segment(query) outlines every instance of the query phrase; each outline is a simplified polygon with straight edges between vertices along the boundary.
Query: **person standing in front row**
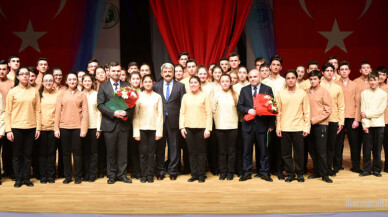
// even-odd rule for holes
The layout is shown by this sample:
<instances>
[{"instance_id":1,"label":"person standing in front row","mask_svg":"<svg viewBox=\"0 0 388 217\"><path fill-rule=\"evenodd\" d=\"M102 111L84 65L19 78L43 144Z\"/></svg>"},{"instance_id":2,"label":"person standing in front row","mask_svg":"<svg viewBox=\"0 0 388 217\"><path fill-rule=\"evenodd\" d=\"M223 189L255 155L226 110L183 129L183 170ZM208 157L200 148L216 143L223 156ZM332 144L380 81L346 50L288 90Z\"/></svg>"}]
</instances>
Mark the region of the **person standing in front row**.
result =
<instances>
[{"instance_id":1,"label":"person standing in front row","mask_svg":"<svg viewBox=\"0 0 388 217\"><path fill-rule=\"evenodd\" d=\"M205 139L209 138L212 127L212 121L211 106L209 96L202 92L200 86L201 82L198 76L192 76L189 80L190 91L184 95L182 99L179 120L179 126L182 136L186 139L188 147L191 171L191 177L187 182L192 182L197 180L201 183L205 182L206 170L206 144Z\"/></svg>"},{"instance_id":2,"label":"person standing in front row","mask_svg":"<svg viewBox=\"0 0 388 217\"><path fill-rule=\"evenodd\" d=\"M249 80L251 84L242 88L240 94L237 109L244 115L250 114L257 117L253 120L247 121L243 119L242 126L243 150L243 175L240 179L240 181L245 181L252 178L252 164L253 144L255 143L257 149L258 149L260 164L259 173L262 179L269 182L273 181L270 176L269 165L269 159L267 143L267 132L272 132L275 127L275 116L256 116L256 114L253 103L253 97L259 94L267 94L273 97L272 88L264 84L260 83L260 73L256 70L251 70L249 73Z\"/></svg>"},{"instance_id":3,"label":"person standing in front row","mask_svg":"<svg viewBox=\"0 0 388 217\"><path fill-rule=\"evenodd\" d=\"M236 141L238 133L238 119L237 106L238 96L234 91L232 87L231 78L229 74L222 74L220 81L222 90L215 93L212 101L212 105L213 115L215 123L215 133L217 137L218 145L218 161L220 172L219 180L233 180L235 170L236 158Z\"/></svg>"},{"instance_id":4,"label":"person standing in front row","mask_svg":"<svg viewBox=\"0 0 388 217\"><path fill-rule=\"evenodd\" d=\"M86 136L88 129L88 107L86 94L77 89L78 80L75 73L69 73L66 78L67 90L62 92L59 97L56 106L54 128L54 133L56 138L61 138L61 142L63 151L64 171L65 179L62 184L69 184L72 180L72 161L71 155L73 152L74 164L74 168L75 184L80 184L82 181L82 153L81 138Z\"/></svg>"},{"instance_id":5,"label":"person standing in front row","mask_svg":"<svg viewBox=\"0 0 388 217\"><path fill-rule=\"evenodd\" d=\"M118 180L127 183L132 183L132 180L126 176L127 170L127 158L128 136L135 107L125 110L119 110L115 111L104 105L114 97L114 91L118 90L122 87L130 87L130 84L119 80L121 69L119 62L111 62L109 68L110 80L100 85L97 98L97 105L99 110L102 114L101 127L107 148L107 168L108 184L113 184ZM129 118L125 121L121 119L125 117Z\"/></svg>"},{"instance_id":6,"label":"person standing in front row","mask_svg":"<svg viewBox=\"0 0 388 217\"><path fill-rule=\"evenodd\" d=\"M185 85L173 79L174 75L174 67L171 63L166 63L161 66L161 75L163 79L156 83L153 87L154 91L160 95L161 95L163 104L163 136L161 140L157 141L156 159L157 171L157 176L159 175L158 179L163 179L164 173L166 172L164 168L165 152L166 140L168 144L169 163L167 167L167 171L171 180L176 180L179 171L181 154L180 148L181 146L180 142L179 121L179 113L182 98L186 91L185 90Z\"/></svg>"},{"instance_id":7,"label":"person standing in front row","mask_svg":"<svg viewBox=\"0 0 388 217\"><path fill-rule=\"evenodd\" d=\"M309 78L311 86L306 91L309 97L310 107L310 119L311 127L310 134L307 138L309 149L310 154L313 161L314 173L307 178L309 179L318 178L322 176L322 180L328 183L334 182L328 177L329 171L327 164L327 153L326 149L327 133L328 125L329 121L329 117L331 113L332 104L332 100L330 94L326 88L321 87L320 82L321 78L321 74L318 70L314 70L309 73Z\"/></svg>"},{"instance_id":8,"label":"person standing in front row","mask_svg":"<svg viewBox=\"0 0 388 217\"><path fill-rule=\"evenodd\" d=\"M151 76L147 74L142 77L142 86L144 87L144 91L139 94L139 100L137 101L133 121L133 136L136 141L140 141L139 148L140 158L141 178L141 182L144 183L147 181L150 183L154 182L153 176L154 174L154 161L156 149L156 142L161 139L163 132L163 108L162 99L160 95L156 93L152 90L154 82Z\"/></svg>"},{"instance_id":9,"label":"person standing in front row","mask_svg":"<svg viewBox=\"0 0 388 217\"><path fill-rule=\"evenodd\" d=\"M370 87L361 93L361 109L362 125L364 133L363 160L364 171L359 176L366 176L371 174L371 173L377 177L381 177L382 164L381 159L381 155L382 145L384 137L384 129L385 125L384 114L387 104L387 93L380 88L378 83L379 77L376 72L371 72L368 76L368 80ZM371 152L373 152L373 166L371 163Z\"/></svg>"},{"instance_id":10,"label":"person standing in front row","mask_svg":"<svg viewBox=\"0 0 388 217\"><path fill-rule=\"evenodd\" d=\"M303 138L307 136L310 132L310 108L308 96L304 90L296 87L296 83L298 75L295 70L288 70L285 74L287 88L279 92L276 101L278 106L279 112L277 116L276 124L277 136L281 138L281 152L285 167L285 170L288 176L285 182L292 182L295 178L295 174L296 172L298 182L304 182L303 172L304 174L304 142ZM294 161L295 163L295 170L294 167Z\"/></svg>"},{"instance_id":11,"label":"person standing in front row","mask_svg":"<svg viewBox=\"0 0 388 217\"><path fill-rule=\"evenodd\" d=\"M4 102L2 96L2 94L0 94L0 140L3 139L3 138L5 134L5 119L4 121L5 115L5 107ZM1 179L2 177L0 174L0 186L2 183ZM1 172L1 168L0 166L0 170Z\"/></svg>"},{"instance_id":12,"label":"person standing in front row","mask_svg":"<svg viewBox=\"0 0 388 217\"><path fill-rule=\"evenodd\" d=\"M7 137L7 139L13 142L12 149L13 147L13 164L15 177L16 181L14 185L17 188L24 184L30 187L35 186L30 180L30 173L33 145L34 140L38 139L40 135L41 125L40 97L37 89L30 86L28 84L30 74L27 67L20 67L16 72L15 83L15 87L8 92L6 102L6 111L5 122Z\"/></svg>"}]
</instances>

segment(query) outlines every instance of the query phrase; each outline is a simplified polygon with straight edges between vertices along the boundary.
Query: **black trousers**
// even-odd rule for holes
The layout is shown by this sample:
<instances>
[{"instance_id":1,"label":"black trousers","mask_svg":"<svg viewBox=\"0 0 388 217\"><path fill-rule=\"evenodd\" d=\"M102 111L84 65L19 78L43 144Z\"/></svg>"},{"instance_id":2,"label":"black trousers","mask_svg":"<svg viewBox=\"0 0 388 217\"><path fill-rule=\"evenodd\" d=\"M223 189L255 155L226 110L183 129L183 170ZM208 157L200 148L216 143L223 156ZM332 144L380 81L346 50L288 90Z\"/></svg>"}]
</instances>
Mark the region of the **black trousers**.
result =
<instances>
[{"instance_id":1,"label":"black trousers","mask_svg":"<svg viewBox=\"0 0 388 217\"><path fill-rule=\"evenodd\" d=\"M185 140L179 132L179 140L180 148L179 152L181 153L181 157L180 159L179 157L178 170L181 170L182 168L182 160L183 158L183 173L191 173L190 164L190 162L188 150L188 146L186 140L186 138Z\"/></svg>"},{"instance_id":2,"label":"black trousers","mask_svg":"<svg viewBox=\"0 0 388 217\"><path fill-rule=\"evenodd\" d=\"M385 125L384 132L384 137L383 144L385 156L384 170L387 171L388 171L388 125Z\"/></svg>"},{"instance_id":3,"label":"black trousers","mask_svg":"<svg viewBox=\"0 0 388 217\"><path fill-rule=\"evenodd\" d=\"M72 175L72 161L71 154L73 154L74 164L74 175L76 179L81 179L82 177L82 149L80 133L80 129L66 129L60 128L60 136L62 145L63 153L64 175L66 179L71 179Z\"/></svg>"},{"instance_id":4,"label":"black trousers","mask_svg":"<svg viewBox=\"0 0 388 217\"><path fill-rule=\"evenodd\" d=\"M291 177L295 177L295 174L299 175L303 175L304 169L303 170L304 158L304 150L303 133L302 131L296 132L283 132L282 130L281 145L282 145L281 150L282 157L284 162L285 170L288 176ZM294 168L294 161L295 163L295 171Z\"/></svg>"},{"instance_id":5,"label":"black trousers","mask_svg":"<svg viewBox=\"0 0 388 217\"><path fill-rule=\"evenodd\" d=\"M128 136L129 132L126 130L122 130L116 125L114 129L109 132L105 131L103 132L107 149L107 174L108 178L114 179L119 178L126 176L127 170L127 150Z\"/></svg>"},{"instance_id":6,"label":"black trousers","mask_svg":"<svg viewBox=\"0 0 388 217\"><path fill-rule=\"evenodd\" d=\"M382 145L384 137L384 127L370 127L369 129L369 133L365 133L364 136L363 157L363 161L364 171L367 172L375 171L376 172L381 172L382 169L381 154ZM371 163L371 155L373 152L373 166Z\"/></svg>"},{"instance_id":7,"label":"black trousers","mask_svg":"<svg viewBox=\"0 0 388 217\"><path fill-rule=\"evenodd\" d=\"M57 139L57 138L55 139L56 143L56 148L58 152L58 160L57 171L58 177L64 177L64 173L63 156L63 150L62 146L61 139Z\"/></svg>"},{"instance_id":8,"label":"black trousers","mask_svg":"<svg viewBox=\"0 0 388 217\"><path fill-rule=\"evenodd\" d=\"M326 148L327 138L327 132L328 126L326 125L312 125L311 127L310 134L307 138L307 139L309 146L309 150L312 160L313 160L314 174L322 176L326 176L329 175L329 171L327 165L327 152Z\"/></svg>"},{"instance_id":9,"label":"black trousers","mask_svg":"<svg viewBox=\"0 0 388 217\"><path fill-rule=\"evenodd\" d=\"M179 140L180 130L176 128L171 128L168 123L168 115L164 121L163 132L163 137L157 142L156 157L156 173L163 176L166 172L166 166L167 166L167 172L171 175L177 175L178 171L179 164L179 160L181 157L180 147ZM166 141L168 145L168 165L165 164L165 153Z\"/></svg>"},{"instance_id":10,"label":"black trousers","mask_svg":"<svg viewBox=\"0 0 388 217\"><path fill-rule=\"evenodd\" d=\"M97 140L98 146L97 162L98 166L98 174L104 175L106 170L107 164L107 154L105 141L103 132L102 134L101 132L100 138Z\"/></svg>"},{"instance_id":11,"label":"black trousers","mask_svg":"<svg viewBox=\"0 0 388 217\"><path fill-rule=\"evenodd\" d=\"M37 140L34 140L33 145L32 160L31 164L33 173L33 177L40 179L40 158L40 145Z\"/></svg>"},{"instance_id":12,"label":"black trousers","mask_svg":"<svg viewBox=\"0 0 388 217\"><path fill-rule=\"evenodd\" d=\"M156 148L156 144L155 137L156 131L154 130L140 130L140 136L141 138L139 147L140 159L141 176L143 177L152 176L154 175L154 161Z\"/></svg>"},{"instance_id":13,"label":"black trousers","mask_svg":"<svg viewBox=\"0 0 388 217\"><path fill-rule=\"evenodd\" d=\"M130 167L132 175L139 175L140 177L141 172L140 165L140 161L139 156L140 158L139 148L140 142L135 140L133 137L133 129L131 128L129 132L128 149L128 154L127 159L128 159L127 163L128 165L127 169L128 171Z\"/></svg>"},{"instance_id":14,"label":"black trousers","mask_svg":"<svg viewBox=\"0 0 388 217\"><path fill-rule=\"evenodd\" d=\"M54 131L40 131L40 136L37 142L39 146L39 159L40 177L43 178L55 178L56 153L56 140L54 135Z\"/></svg>"},{"instance_id":15,"label":"black trousers","mask_svg":"<svg viewBox=\"0 0 388 217\"><path fill-rule=\"evenodd\" d=\"M335 148L337 136L338 127L339 127L337 122L329 122L327 136L327 157L328 169L331 170L333 169L333 165L334 159Z\"/></svg>"},{"instance_id":16,"label":"black trousers","mask_svg":"<svg viewBox=\"0 0 388 217\"><path fill-rule=\"evenodd\" d=\"M361 152L361 144L358 140L360 128L353 129L352 127L353 121L354 123L354 118L345 118L344 126L342 130L340 132L337 137L337 143L335 149L334 165L333 165L335 170L339 170L341 168L342 164L343 156L343 152L345 136L345 130L346 128L350 148L351 156L352 168L356 170L360 170Z\"/></svg>"},{"instance_id":17,"label":"black trousers","mask_svg":"<svg viewBox=\"0 0 388 217\"><path fill-rule=\"evenodd\" d=\"M235 171L236 153L236 142L238 131L238 129L231 129L229 130L215 130L216 138L217 136L218 146L218 153L219 169L221 174L228 174L233 175Z\"/></svg>"},{"instance_id":18,"label":"black trousers","mask_svg":"<svg viewBox=\"0 0 388 217\"><path fill-rule=\"evenodd\" d=\"M188 148L190 163L191 173L192 177L198 177L200 176L205 177L206 173L206 142L204 138L204 133L205 129L201 128L186 128L187 133L186 138Z\"/></svg>"},{"instance_id":19,"label":"black trousers","mask_svg":"<svg viewBox=\"0 0 388 217\"><path fill-rule=\"evenodd\" d=\"M207 155L208 159L209 169L212 173L217 173L219 172L218 163L218 144L216 135L213 132L207 140L206 138L207 150ZM215 129L215 125L213 121L213 129Z\"/></svg>"},{"instance_id":20,"label":"black trousers","mask_svg":"<svg viewBox=\"0 0 388 217\"><path fill-rule=\"evenodd\" d=\"M33 144L35 137L36 128L28 129L17 129L13 128L12 131L14 136L14 140L12 145L13 159L13 167L14 171L15 179L22 181L22 180L26 181L30 180L30 171L32 158Z\"/></svg>"},{"instance_id":21,"label":"black trousers","mask_svg":"<svg viewBox=\"0 0 388 217\"><path fill-rule=\"evenodd\" d=\"M271 140L268 147L269 155L269 161L270 169L271 173L276 174L281 174L284 168L284 164L281 152L281 148L282 146L280 137L277 137L276 132L276 127L271 133ZM259 163L258 165L259 162L256 157L256 165L260 168ZM258 155L257 150L256 152L256 156L259 156Z\"/></svg>"},{"instance_id":22,"label":"black trousers","mask_svg":"<svg viewBox=\"0 0 388 217\"><path fill-rule=\"evenodd\" d=\"M243 173L243 147L242 130L242 122L238 122L238 130L236 142L236 172L238 175L242 175Z\"/></svg>"},{"instance_id":23,"label":"black trousers","mask_svg":"<svg viewBox=\"0 0 388 217\"><path fill-rule=\"evenodd\" d=\"M98 149L98 145L96 136L97 130L95 129L88 129L88 131L86 137L82 138L82 155L83 175L84 179L90 180L94 180L96 179L97 171Z\"/></svg>"},{"instance_id":24,"label":"black trousers","mask_svg":"<svg viewBox=\"0 0 388 217\"><path fill-rule=\"evenodd\" d=\"M13 157L12 151L12 147L13 143L9 141L5 135L0 141L0 144L2 148L2 162L4 173L5 173L10 176L13 174L13 170L12 155Z\"/></svg>"},{"instance_id":25,"label":"black trousers","mask_svg":"<svg viewBox=\"0 0 388 217\"><path fill-rule=\"evenodd\" d=\"M254 130L254 132L242 132L243 138L243 168L244 174L249 175L253 174L252 173L252 166L253 144L255 144L255 149L257 149L260 163L260 167L258 169L258 174L261 175L269 175L269 157L267 144L267 133L265 132L261 133Z\"/></svg>"}]
</instances>

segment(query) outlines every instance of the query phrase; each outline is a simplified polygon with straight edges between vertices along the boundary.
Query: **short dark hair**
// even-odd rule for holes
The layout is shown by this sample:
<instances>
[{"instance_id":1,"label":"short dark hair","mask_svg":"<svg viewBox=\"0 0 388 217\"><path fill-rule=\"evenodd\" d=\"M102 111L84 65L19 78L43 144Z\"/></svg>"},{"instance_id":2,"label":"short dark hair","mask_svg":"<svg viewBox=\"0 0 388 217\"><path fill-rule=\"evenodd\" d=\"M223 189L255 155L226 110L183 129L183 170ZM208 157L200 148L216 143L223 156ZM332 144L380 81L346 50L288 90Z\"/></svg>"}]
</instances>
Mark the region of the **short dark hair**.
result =
<instances>
[{"instance_id":1,"label":"short dark hair","mask_svg":"<svg viewBox=\"0 0 388 217\"><path fill-rule=\"evenodd\" d=\"M36 76L37 74L37 69L35 67L29 66L31 67L27 67L28 71L34 73Z\"/></svg>"},{"instance_id":2,"label":"short dark hair","mask_svg":"<svg viewBox=\"0 0 388 217\"><path fill-rule=\"evenodd\" d=\"M60 70L63 74L63 71L61 67L55 66L57 67L52 68L51 72L53 75L54 71L55 70Z\"/></svg>"},{"instance_id":3,"label":"short dark hair","mask_svg":"<svg viewBox=\"0 0 388 217\"><path fill-rule=\"evenodd\" d=\"M258 57L255 59L255 63L259 61L262 61L264 63L268 63L266 59L263 57Z\"/></svg>"},{"instance_id":4,"label":"short dark hair","mask_svg":"<svg viewBox=\"0 0 388 217\"><path fill-rule=\"evenodd\" d=\"M311 61L307 64L307 68L309 68L310 65L317 65L317 68L319 68L319 65L317 61L313 60Z\"/></svg>"},{"instance_id":5,"label":"short dark hair","mask_svg":"<svg viewBox=\"0 0 388 217\"><path fill-rule=\"evenodd\" d=\"M3 60L0 60L0 65L7 64L7 61Z\"/></svg>"},{"instance_id":6,"label":"short dark hair","mask_svg":"<svg viewBox=\"0 0 388 217\"><path fill-rule=\"evenodd\" d=\"M190 54L187 52L185 51L178 54L178 60L183 56L188 56L188 59L190 59Z\"/></svg>"},{"instance_id":7,"label":"short dark hair","mask_svg":"<svg viewBox=\"0 0 388 217\"><path fill-rule=\"evenodd\" d=\"M112 62L110 62L109 65L109 70L111 67L120 66L121 66L118 62L114 61Z\"/></svg>"},{"instance_id":8,"label":"short dark hair","mask_svg":"<svg viewBox=\"0 0 388 217\"><path fill-rule=\"evenodd\" d=\"M368 78L368 80L373 79L379 79L379 76L377 72L376 71L372 71L374 72L369 73Z\"/></svg>"},{"instance_id":9,"label":"short dark hair","mask_svg":"<svg viewBox=\"0 0 388 217\"><path fill-rule=\"evenodd\" d=\"M236 55L240 60L240 57L238 53L234 52L233 52L229 54L229 60L231 57L235 57Z\"/></svg>"},{"instance_id":10,"label":"short dark hair","mask_svg":"<svg viewBox=\"0 0 388 217\"><path fill-rule=\"evenodd\" d=\"M309 74L308 76L309 78L315 76L316 76L319 78L317 79L321 79L322 75L320 71L318 70L312 70Z\"/></svg>"},{"instance_id":11,"label":"short dark hair","mask_svg":"<svg viewBox=\"0 0 388 217\"><path fill-rule=\"evenodd\" d=\"M345 65L349 67L347 68L350 68L350 63L347 61L341 61L339 64L338 68L342 68L340 67Z\"/></svg>"},{"instance_id":12,"label":"short dark hair","mask_svg":"<svg viewBox=\"0 0 388 217\"><path fill-rule=\"evenodd\" d=\"M188 61L187 59L186 65L187 67L187 64L191 62L195 63L196 67L198 65L196 60L194 59L189 59Z\"/></svg>"},{"instance_id":13,"label":"short dark hair","mask_svg":"<svg viewBox=\"0 0 388 217\"><path fill-rule=\"evenodd\" d=\"M136 66L139 70L139 64L136 62L130 62L128 65L128 69L133 66ZM116 66L117 66L117 65L116 64Z\"/></svg>"},{"instance_id":14,"label":"short dark hair","mask_svg":"<svg viewBox=\"0 0 388 217\"><path fill-rule=\"evenodd\" d=\"M227 58L223 57L219 60L218 64L220 65L221 61L228 61L229 63L229 60Z\"/></svg>"},{"instance_id":15,"label":"short dark hair","mask_svg":"<svg viewBox=\"0 0 388 217\"><path fill-rule=\"evenodd\" d=\"M270 65L268 63L264 63L260 65L259 70L261 70L261 68L270 68Z\"/></svg>"},{"instance_id":16,"label":"short dark hair","mask_svg":"<svg viewBox=\"0 0 388 217\"><path fill-rule=\"evenodd\" d=\"M181 64L177 64L175 65L174 66L174 75L175 73L176 67L181 67L182 71L184 68Z\"/></svg>"},{"instance_id":17,"label":"short dark hair","mask_svg":"<svg viewBox=\"0 0 388 217\"><path fill-rule=\"evenodd\" d=\"M11 55L8 59L8 64L10 62L12 58L19 58L20 60L20 57L16 55Z\"/></svg>"},{"instance_id":18,"label":"short dark hair","mask_svg":"<svg viewBox=\"0 0 388 217\"><path fill-rule=\"evenodd\" d=\"M189 79L189 82L193 79L197 80L201 86L201 82L199 77L195 75L193 76Z\"/></svg>"},{"instance_id":19,"label":"short dark hair","mask_svg":"<svg viewBox=\"0 0 388 217\"><path fill-rule=\"evenodd\" d=\"M49 63L47 58L39 58L37 61L37 65L38 65L40 61L46 61L48 65Z\"/></svg>"},{"instance_id":20,"label":"short dark hair","mask_svg":"<svg viewBox=\"0 0 388 217\"><path fill-rule=\"evenodd\" d=\"M272 56L270 60L270 63L271 65L273 61L279 61L281 64L282 66L283 62L282 58L278 55L273 55L275 56Z\"/></svg>"},{"instance_id":21,"label":"short dark hair","mask_svg":"<svg viewBox=\"0 0 388 217\"><path fill-rule=\"evenodd\" d=\"M142 84L144 82L145 78L148 78L146 77L150 78L154 83L154 81L153 77L149 74L147 74L143 76L142 79Z\"/></svg>"},{"instance_id":22,"label":"short dark hair","mask_svg":"<svg viewBox=\"0 0 388 217\"><path fill-rule=\"evenodd\" d=\"M380 72L387 74L387 68L383 66L380 66L376 68L376 71L377 73Z\"/></svg>"},{"instance_id":23,"label":"short dark hair","mask_svg":"<svg viewBox=\"0 0 388 217\"><path fill-rule=\"evenodd\" d=\"M295 68L298 69L296 68L301 67L306 71L306 67L303 65L299 65Z\"/></svg>"},{"instance_id":24,"label":"short dark hair","mask_svg":"<svg viewBox=\"0 0 388 217\"><path fill-rule=\"evenodd\" d=\"M338 57L336 56L330 56L329 58L328 56L328 61L333 60L331 59L336 59L338 62Z\"/></svg>"},{"instance_id":25,"label":"short dark hair","mask_svg":"<svg viewBox=\"0 0 388 217\"><path fill-rule=\"evenodd\" d=\"M96 58L92 58L92 59L88 61L88 64L94 62L99 63L97 59Z\"/></svg>"},{"instance_id":26,"label":"short dark hair","mask_svg":"<svg viewBox=\"0 0 388 217\"><path fill-rule=\"evenodd\" d=\"M298 77L297 73L294 69L290 69L286 71L284 75L284 77L288 76L286 75L290 73L294 74L296 78Z\"/></svg>"},{"instance_id":27,"label":"short dark hair","mask_svg":"<svg viewBox=\"0 0 388 217\"><path fill-rule=\"evenodd\" d=\"M371 64L367 61L363 61L360 65L361 68L363 65L367 65L371 66Z\"/></svg>"},{"instance_id":28,"label":"short dark hair","mask_svg":"<svg viewBox=\"0 0 388 217\"><path fill-rule=\"evenodd\" d=\"M325 63L322 67L322 72L324 72L327 68L331 67L334 71L335 69L335 67L330 63Z\"/></svg>"}]
</instances>

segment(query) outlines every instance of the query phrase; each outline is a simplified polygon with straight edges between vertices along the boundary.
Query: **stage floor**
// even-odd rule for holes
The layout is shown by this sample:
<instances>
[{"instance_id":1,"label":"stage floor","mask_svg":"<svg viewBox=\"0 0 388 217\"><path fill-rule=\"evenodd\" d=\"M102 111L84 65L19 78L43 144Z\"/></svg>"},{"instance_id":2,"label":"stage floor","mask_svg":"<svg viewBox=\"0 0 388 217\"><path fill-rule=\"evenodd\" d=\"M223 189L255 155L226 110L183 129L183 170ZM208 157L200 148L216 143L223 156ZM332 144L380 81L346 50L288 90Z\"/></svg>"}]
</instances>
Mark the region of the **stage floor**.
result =
<instances>
[{"instance_id":1,"label":"stage floor","mask_svg":"<svg viewBox=\"0 0 388 217\"><path fill-rule=\"evenodd\" d=\"M99 179L93 183L82 182L79 186L73 183L66 185L62 183L63 179L56 180L56 184L40 184L37 180L33 179L35 186L30 188L24 185L18 189L13 187L14 182L9 179L3 179L3 183L0 187L0 212L83 213L118 214L256 214L289 213L345 212L382 211L388 211L388 173L382 173L383 177L379 178L374 176L362 177L349 171L350 165L350 158L349 149L347 144L344 151L344 164L345 170L338 173L336 177L332 177L334 183L330 184L324 182L320 179L308 180L305 174L306 182L301 184L296 181L289 183L277 180L273 175L274 183L269 183L257 178L243 182L239 182L237 177L232 181L220 181L209 173L205 183L187 183L188 175L181 176L175 181L170 181L168 176L162 181L156 181L152 184L144 184L137 180L131 184L117 183L113 185L106 184L107 178Z\"/></svg>"}]
</instances>

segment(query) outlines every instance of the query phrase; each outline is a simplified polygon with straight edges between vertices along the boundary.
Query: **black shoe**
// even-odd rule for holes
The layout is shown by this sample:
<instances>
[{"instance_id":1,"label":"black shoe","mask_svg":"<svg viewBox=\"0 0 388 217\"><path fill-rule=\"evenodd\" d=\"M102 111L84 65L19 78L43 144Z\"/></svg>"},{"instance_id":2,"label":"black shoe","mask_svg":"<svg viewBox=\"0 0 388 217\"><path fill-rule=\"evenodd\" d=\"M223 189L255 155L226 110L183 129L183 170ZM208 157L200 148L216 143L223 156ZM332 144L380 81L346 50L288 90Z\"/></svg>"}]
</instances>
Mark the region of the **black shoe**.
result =
<instances>
[{"instance_id":1,"label":"black shoe","mask_svg":"<svg viewBox=\"0 0 388 217\"><path fill-rule=\"evenodd\" d=\"M104 174L103 173L99 173L97 176L97 178L104 178Z\"/></svg>"},{"instance_id":2,"label":"black shoe","mask_svg":"<svg viewBox=\"0 0 388 217\"><path fill-rule=\"evenodd\" d=\"M159 180L159 181L164 179L165 177L165 175L159 175L161 174L157 175L156 176L157 180Z\"/></svg>"},{"instance_id":3,"label":"black shoe","mask_svg":"<svg viewBox=\"0 0 388 217\"><path fill-rule=\"evenodd\" d=\"M294 179L295 181L295 177L291 176L289 176L286 180L285 178L285 182L287 182L288 183L293 181Z\"/></svg>"},{"instance_id":4,"label":"black shoe","mask_svg":"<svg viewBox=\"0 0 388 217\"><path fill-rule=\"evenodd\" d=\"M362 173L363 171L364 170L351 168L351 171L355 173Z\"/></svg>"},{"instance_id":5,"label":"black shoe","mask_svg":"<svg viewBox=\"0 0 388 217\"><path fill-rule=\"evenodd\" d=\"M177 179L177 175L173 174L171 175L170 176L170 180L176 180Z\"/></svg>"},{"instance_id":6,"label":"black shoe","mask_svg":"<svg viewBox=\"0 0 388 217\"><path fill-rule=\"evenodd\" d=\"M298 175L297 179L299 183L300 182L305 182L305 180L303 176L304 175Z\"/></svg>"},{"instance_id":7,"label":"black shoe","mask_svg":"<svg viewBox=\"0 0 388 217\"><path fill-rule=\"evenodd\" d=\"M113 184L117 181L113 178L110 178L107 180L107 184Z\"/></svg>"},{"instance_id":8,"label":"black shoe","mask_svg":"<svg viewBox=\"0 0 388 217\"><path fill-rule=\"evenodd\" d=\"M199 180L197 179L199 178L195 177L192 176L189 180L188 178L188 182L193 182Z\"/></svg>"},{"instance_id":9,"label":"black shoe","mask_svg":"<svg viewBox=\"0 0 388 217\"><path fill-rule=\"evenodd\" d=\"M199 176L198 179L199 184L200 183L204 183L205 182L205 178L203 176Z\"/></svg>"},{"instance_id":10,"label":"black shoe","mask_svg":"<svg viewBox=\"0 0 388 217\"><path fill-rule=\"evenodd\" d=\"M27 180L23 181L23 183L24 184L29 187L33 187L34 185L30 180Z\"/></svg>"},{"instance_id":11,"label":"black shoe","mask_svg":"<svg viewBox=\"0 0 388 217\"><path fill-rule=\"evenodd\" d=\"M335 177L336 175L335 171L331 170L329 170L329 176Z\"/></svg>"},{"instance_id":12,"label":"black shoe","mask_svg":"<svg viewBox=\"0 0 388 217\"><path fill-rule=\"evenodd\" d=\"M131 176L132 179L141 179L141 177L139 173L132 173Z\"/></svg>"},{"instance_id":13,"label":"black shoe","mask_svg":"<svg viewBox=\"0 0 388 217\"><path fill-rule=\"evenodd\" d=\"M147 180L149 183L153 183L154 181L154 180L153 176L149 176L148 175Z\"/></svg>"},{"instance_id":14,"label":"black shoe","mask_svg":"<svg viewBox=\"0 0 388 217\"><path fill-rule=\"evenodd\" d=\"M140 183L141 182L142 183L146 183L147 179L147 177L141 177Z\"/></svg>"},{"instance_id":15,"label":"black shoe","mask_svg":"<svg viewBox=\"0 0 388 217\"><path fill-rule=\"evenodd\" d=\"M360 173L359 176L363 177L364 176L368 176L372 174L369 172L363 171L365 172Z\"/></svg>"},{"instance_id":16,"label":"black shoe","mask_svg":"<svg viewBox=\"0 0 388 217\"><path fill-rule=\"evenodd\" d=\"M273 179L268 175L262 175L261 178L262 179L268 182L273 182Z\"/></svg>"},{"instance_id":17,"label":"black shoe","mask_svg":"<svg viewBox=\"0 0 388 217\"><path fill-rule=\"evenodd\" d=\"M55 179L50 177L47 179L48 184L49 183L55 183Z\"/></svg>"},{"instance_id":18,"label":"black shoe","mask_svg":"<svg viewBox=\"0 0 388 217\"><path fill-rule=\"evenodd\" d=\"M343 170L345 169L341 166L339 170Z\"/></svg>"},{"instance_id":19,"label":"black shoe","mask_svg":"<svg viewBox=\"0 0 388 217\"><path fill-rule=\"evenodd\" d=\"M308 176L308 179L312 179L322 177L316 174L311 174L313 175Z\"/></svg>"},{"instance_id":20,"label":"black shoe","mask_svg":"<svg viewBox=\"0 0 388 217\"><path fill-rule=\"evenodd\" d=\"M251 174L245 174L241 177L240 177L239 181L246 181L250 179L252 179L252 178Z\"/></svg>"},{"instance_id":21,"label":"black shoe","mask_svg":"<svg viewBox=\"0 0 388 217\"><path fill-rule=\"evenodd\" d=\"M41 177L40 182L42 184L47 184L47 178L45 177Z\"/></svg>"},{"instance_id":22,"label":"black shoe","mask_svg":"<svg viewBox=\"0 0 388 217\"><path fill-rule=\"evenodd\" d=\"M219 180L225 180L227 176L225 173L221 173L223 174L220 174Z\"/></svg>"},{"instance_id":23,"label":"black shoe","mask_svg":"<svg viewBox=\"0 0 388 217\"><path fill-rule=\"evenodd\" d=\"M285 180L285 178L283 174L281 173L279 174L278 175L278 179L281 180Z\"/></svg>"},{"instance_id":24,"label":"black shoe","mask_svg":"<svg viewBox=\"0 0 388 217\"><path fill-rule=\"evenodd\" d=\"M373 171L373 173L372 174L377 177L382 177L381 173L377 171Z\"/></svg>"},{"instance_id":25,"label":"black shoe","mask_svg":"<svg viewBox=\"0 0 388 217\"><path fill-rule=\"evenodd\" d=\"M20 188L22 184L22 181L19 180L15 182L14 187L16 188Z\"/></svg>"},{"instance_id":26,"label":"black shoe","mask_svg":"<svg viewBox=\"0 0 388 217\"><path fill-rule=\"evenodd\" d=\"M330 176L323 176L322 179L324 181L327 183L333 183L333 181L328 177Z\"/></svg>"},{"instance_id":27,"label":"black shoe","mask_svg":"<svg viewBox=\"0 0 388 217\"><path fill-rule=\"evenodd\" d=\"M68 184L72 182L72 180L70 179L65 179L63 182L63 184Z\"/></svg>"},{"instance_id":28,"label":"black shoe","mask_svg":"<svg viewBox=\"0 0 388 217\"><path fill-rule=\"evenodd\" d=\"M217 171L213 171L211 172L213 176L217 176L218 174L218 172Z\"/></svg>"},{"instance_id":29,"label":"black shoe","mask_svg":"<svg viewBox=\"0 0 388 217\"><path fill-rule=\"evenodd\" d=\"M228 174L227 176L227 180L233 180L234 176L234 174Z\"/></svg>"},{"instance_id":30,"label":"black shoe","mask_svg":"<svg viewBox=\"0 0 388 217\"><path fill-rule=\"evenodd\" d=\"M336 175L338 173L340 169L334 169L333 171Z\"/></svg>"},{"instance_id":31,"label":"black shoe","mask_svg":"<svg viewBox=\"0 0 388 217\"><path fill-rule=\"evenodd\" d=\"M79 178L76 178L74 184L81 184L82 182L83 181Z\"/></svg>"},{"instance_id":32,"label":"black shoe","mask_svg":"<svg viewBox=\"0 0 388 217\"><path fill-rule=\"evenodd\" d=\"M128 178L125 176L124 176L118 180L121 181L125 183L132 183L132 180Z\"/></svg>"}]
</instances>

